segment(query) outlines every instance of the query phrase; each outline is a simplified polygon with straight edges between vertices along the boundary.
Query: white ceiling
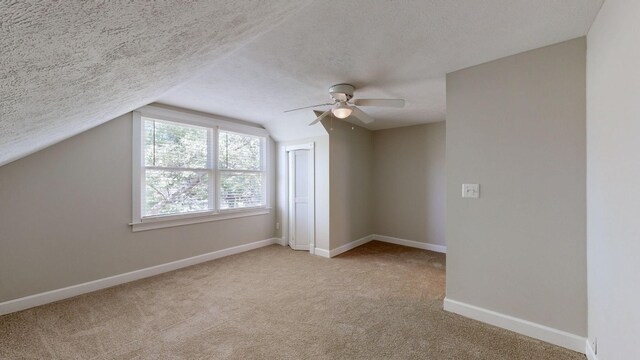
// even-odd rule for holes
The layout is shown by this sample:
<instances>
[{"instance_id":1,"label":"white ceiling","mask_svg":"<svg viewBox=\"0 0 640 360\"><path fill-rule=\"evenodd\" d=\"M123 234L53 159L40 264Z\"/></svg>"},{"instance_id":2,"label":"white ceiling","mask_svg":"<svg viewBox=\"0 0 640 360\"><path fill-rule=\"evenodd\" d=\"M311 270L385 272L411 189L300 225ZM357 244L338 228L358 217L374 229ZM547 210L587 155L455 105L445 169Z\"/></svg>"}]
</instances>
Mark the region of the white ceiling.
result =
<instances>
[{"instance_id":1,"label":"white ceiling","mask_svg":"<svg viewBox=\"0 0 640 360\"><path fill-rule=\"evenodd\" d=\"M278 141L322 134L322 126L306 127L314 117L311 110L283 115L285 109L325 102L328 98L327 88L334 83L349 82L357 86L356 97L405 98L408 105L403 109L366 109L377 121L369 127L376 129L445 120L445 76L448 72L512 54L585 35L603 0L452 0L408 1L357 0L338 2L275 0L207 0L191 2L140 2L118 3L101 1L21 2L3 2L0 11L0 166L74 135L148 103L155 101L263 124Z\"/></svg>"},{"instance_id":2,"label":"white ceiling","mask_svg":"<svg viewBox=\"0 0 640 360\"><path fill-rule=\"evenodd\" d=\"M329 85L346 82L357 86L355 97L380 98L405 98L405 109L385 109L365 108L377 121L366 126L372 130L445 120L445 73L513 54L585 35L603 0L478 0L385 1L355 0L336 3L317 0L269 31L208 69L196 78L161 96L159 102L241 119L263 124L278 141L323 134L322 125L306 126L315 117L311 110L282 114L286 109L327 102Z\"/></svg>"},{"instance_id":3,"label":"white ceiling","mask_svg":"<svg viewBox=\"0 0 640 360\"><path fill-rule=\"evenodd\" d=\"M240 1L205 0L201 1L116 2L112 1L0 1L0 166L93 127L155 100L169 89L192 78L202 68L261 34L310 1L268 0L244 0Z\"/></svg>"}]
</instances>

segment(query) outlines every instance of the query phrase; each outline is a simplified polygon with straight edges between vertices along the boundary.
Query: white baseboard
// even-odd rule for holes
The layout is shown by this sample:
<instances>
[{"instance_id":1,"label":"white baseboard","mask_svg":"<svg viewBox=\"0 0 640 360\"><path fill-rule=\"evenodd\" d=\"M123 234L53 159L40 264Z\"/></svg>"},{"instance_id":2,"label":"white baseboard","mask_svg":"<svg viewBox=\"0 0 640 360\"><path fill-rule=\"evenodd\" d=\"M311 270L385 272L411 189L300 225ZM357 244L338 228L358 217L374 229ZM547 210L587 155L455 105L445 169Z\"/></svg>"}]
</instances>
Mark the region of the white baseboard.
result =
<instances>
[{"instance_id":1,"label":"white baseboard","mask_svg":"<svg viewBox=\"0 0 640 360\"><path fill-rule=\"evenodd\" d=\"M315 255L330 258L338 255L374 240L416 248L438 252L442 253L446 253L446 246L425 243L381 235L371 234L357 240L352 241L335 249L328 251L323 249L315 248Z\"/></svg>"},{"instance_id":2,"label":"white baseboard","mask_svg":"<svg viewBox=\"0 0 640 360\"><path fill-rule=\"evenodd\" d=\"M316 247L314 250L314 255L321 256L321 257L330 258L330 251L328 250L323 249L319 248Z\"/></svg>"},{"instance_id":3,"label":"white baseboard","mask_svg":"<svg viewBox=\"0 0 640 360\"><path fill-rule=\"evenodd\" d=\"M586 342L586 350L585 352L588 360L598 360L598 358L590 342L589 343L589 339L587 339Z\"/></svg>"},{"instance_id":4,"label":"white baseboard","mask_svg":"<svg viewBox=\"0 0 640 360\"><path fill-rule=\"evenodd\" d=\"M283 238L273 238L275 239L275 243L283 246L287 246L287 241Z\"/></svg>"},{"instance_id":5,"label":"white baseboard","mask_svg":"<svg viewBox=\"0 0 640 360\"><path fill-rule=\"evenodd\" d=\"M330 250L329 255L329 257L333 257L343 253L357 247L369 242L370 241L374 238L374 235L369 235L362 238L350 242L337 248Z\"/></svg>"},{"instance_id":6,"label":"white baseboard","mask_svg":"<svg viewBox=\"0 0 640 360\"><path fill-rule=\"evenodd\" d=\"M446 253L447 249L446 246L426 243L409 240L403 239L382 235L373 234L375 235L371 235L373 240L377 240L389 243L422 249L442 253Z\"/></svg>"},{"instance_id":7,"label":"white baseboard","mask_svg":"<svg viewBox=\"0 0 640 360\"><path fill-rule=\"evenodd\" d=\"M279 239L275 238L271 238L204 254L138 270L67 287L7 301L0 303L0 315L6 314L19 311L57 301L83 294L129 282L152 276L212 260L278 243Z\"/></svg>"},{"instance_id":8,"label":"white baseboard","mask_svg":"<svg viewBox=\"0 0 640 360\"><path fill-rule=\"evenodd\" d=\"M563 331L507 315L454 300L445 298L444 303L444 310L515 332L581 353L585 354L585 344L586 338Z\"/></svg>"},{"instance_id":9,"label":"white baseboard","mask_svg":"<svg viewBox=\"0 0 640 360\"><path fill-rule=\"evenodd\" d=\"M310 246L309 244L301 245L290 244L288 245L291 249L299 251L308 251L310 250Z\"/></svg>"}]
</instances>

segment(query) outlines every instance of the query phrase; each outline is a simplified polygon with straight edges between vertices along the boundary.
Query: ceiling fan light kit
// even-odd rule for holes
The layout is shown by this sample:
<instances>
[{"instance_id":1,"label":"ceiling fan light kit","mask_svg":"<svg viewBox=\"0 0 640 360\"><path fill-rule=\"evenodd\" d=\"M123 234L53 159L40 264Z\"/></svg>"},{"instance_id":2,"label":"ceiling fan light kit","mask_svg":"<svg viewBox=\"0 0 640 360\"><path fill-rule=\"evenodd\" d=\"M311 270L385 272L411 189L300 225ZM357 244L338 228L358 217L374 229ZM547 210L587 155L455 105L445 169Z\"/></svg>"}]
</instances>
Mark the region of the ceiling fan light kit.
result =
<instances>
[{"instance_id":1,"label":"ceiling fan light kit","mask_svg":"<svg viewBox=\"0 0 640 360\"><path fill-rule=\"evenodd\" d=\"M353 110L349 107L346 102L339 102L339 103L335 105L333 109L331 110L333 115L338 118L340 119L344 119L350 116Z\"/></svg>"},{"instance_id":2,"label":"ceiling fan light kit","mask_svg":"<svg viewBox=\"0 0 640 360\"><path fill-rule=\"evenodd\" d=\"M364 106L393 107L400 108L404 107L405 101L402 99L353 99L353 95L355 90L354 86L350 84L336 84L329 88L330 97L333 99L333 103L327 103L297 108L285 111L285 113L299 110L331 105L332 108L324 112L308 125L314 125L330 114L339 119L345 119L352 115L365 124L371 123L375 120L355 106Z\"/></svg>"}]
</instances>

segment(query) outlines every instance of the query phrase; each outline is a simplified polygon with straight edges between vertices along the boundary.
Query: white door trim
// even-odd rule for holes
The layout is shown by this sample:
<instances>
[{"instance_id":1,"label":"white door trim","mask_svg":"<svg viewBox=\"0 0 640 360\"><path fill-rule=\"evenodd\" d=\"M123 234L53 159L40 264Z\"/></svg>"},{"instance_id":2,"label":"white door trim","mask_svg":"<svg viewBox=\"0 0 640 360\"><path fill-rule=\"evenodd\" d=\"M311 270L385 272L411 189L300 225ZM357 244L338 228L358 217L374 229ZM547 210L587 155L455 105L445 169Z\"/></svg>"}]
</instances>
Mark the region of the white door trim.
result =
<instances>
[{"instance_id":1,"label":"white door trim","mask_svg":"<svg viewBox=\"0 0 640 360\"><path fill-rule=\"evenodd\" d=\"M315 215L315 146L313 141L309 143L306 143L284 146L285 172L285 212L282 220L283 224L282 231L285 244L289 244L290 238L289 219L290 199L291 165L289 155L290 152L298 150L309 150L309 159L308 164L309 172L308 176L309 182L309 212L308 216L310 221L309 232L309 240L310 238L309 251L311 254L315 254L316 239L315 238L315 228L316 224Z\"/></svg>"}]
</instances>

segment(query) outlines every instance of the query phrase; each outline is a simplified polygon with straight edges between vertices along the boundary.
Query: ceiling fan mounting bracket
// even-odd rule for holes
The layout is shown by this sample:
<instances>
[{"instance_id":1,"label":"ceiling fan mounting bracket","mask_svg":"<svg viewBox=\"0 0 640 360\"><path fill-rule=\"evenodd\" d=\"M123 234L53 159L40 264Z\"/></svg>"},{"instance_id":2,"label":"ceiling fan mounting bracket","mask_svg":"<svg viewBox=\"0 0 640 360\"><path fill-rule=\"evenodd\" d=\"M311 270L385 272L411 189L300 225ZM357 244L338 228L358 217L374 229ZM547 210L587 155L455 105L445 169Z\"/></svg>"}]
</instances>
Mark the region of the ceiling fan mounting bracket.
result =
<instances>
[{"instance_id":1,"label":"ceiling fan mounting bracket","mask_svg":"<svg viewBox=\"0 0 640 360\"><path fill-rule=\"evenodd\" d=\"M332 99L339 102L345 102L350 100L353 98L353 94L355 90L354 86L350 84L337 84L329 87L329 92Z\"/></svg>"}]
</instances>

